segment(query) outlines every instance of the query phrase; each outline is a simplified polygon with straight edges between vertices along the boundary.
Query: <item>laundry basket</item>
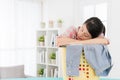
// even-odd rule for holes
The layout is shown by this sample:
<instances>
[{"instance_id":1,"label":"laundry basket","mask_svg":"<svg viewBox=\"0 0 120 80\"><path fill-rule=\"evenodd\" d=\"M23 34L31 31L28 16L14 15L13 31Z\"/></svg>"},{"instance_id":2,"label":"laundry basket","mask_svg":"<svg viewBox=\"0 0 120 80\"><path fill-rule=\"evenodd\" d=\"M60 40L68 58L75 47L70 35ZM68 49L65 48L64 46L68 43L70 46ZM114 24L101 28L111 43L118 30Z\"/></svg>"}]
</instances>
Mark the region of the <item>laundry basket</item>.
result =
<instances>
[{"instance_id":1,"label":"laundry basket","mask_svg":"<svg viewBox=\"0 0 120 80\"><path fill-rule=\"evenodd\" d=\"M62 73L64 80L99 80L99 77L95 75L95 73L92 67L88 64L86 59L85 58L84 51L82 51L82 53L80 57L82 57L80 59L79 72L79 76L74 77L70 77L66 75L66 48L65 47L61 47L60 50L61 53L60 53L62 57Z\"/></svg>"}]
</instances>

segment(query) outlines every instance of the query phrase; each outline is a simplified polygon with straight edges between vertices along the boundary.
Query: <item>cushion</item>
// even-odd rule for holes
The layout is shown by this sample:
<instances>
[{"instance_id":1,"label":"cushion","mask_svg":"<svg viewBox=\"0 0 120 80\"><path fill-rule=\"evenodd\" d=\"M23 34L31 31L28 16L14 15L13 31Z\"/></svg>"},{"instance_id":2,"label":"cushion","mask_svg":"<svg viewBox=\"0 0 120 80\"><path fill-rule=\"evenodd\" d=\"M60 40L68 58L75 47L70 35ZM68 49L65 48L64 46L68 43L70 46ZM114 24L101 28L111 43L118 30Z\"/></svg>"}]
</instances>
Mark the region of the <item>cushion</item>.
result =
<instances>
[{"instance_id":1,"label":"cushion","mask_svg":"<svg viewBox=\"0 0 120 80\"><path fill-rule=\"evenodd\" d=\"M24 71L24 65L20 65L18 66L3 67L0 67L0 78L25 78Z\"/></svg>"}]
</instances>

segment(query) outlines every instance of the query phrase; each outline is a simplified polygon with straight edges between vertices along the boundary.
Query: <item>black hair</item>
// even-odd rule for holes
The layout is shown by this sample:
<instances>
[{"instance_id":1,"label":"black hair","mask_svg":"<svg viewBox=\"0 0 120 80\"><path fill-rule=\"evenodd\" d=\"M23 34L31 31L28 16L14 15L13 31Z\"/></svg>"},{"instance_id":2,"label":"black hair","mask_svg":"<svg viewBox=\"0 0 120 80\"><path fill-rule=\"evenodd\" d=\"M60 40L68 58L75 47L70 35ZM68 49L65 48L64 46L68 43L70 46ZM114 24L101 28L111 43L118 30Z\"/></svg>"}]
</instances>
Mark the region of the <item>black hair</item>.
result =
<instances>
[{"instance_id":1,"label":"black hair","mask_svg":"<svg viewBox=\"0 0 120 80\"><path fill-rule=\"evenodd\" d=\"M95 17L92 17L88 19L83 23L85 24L87 28L89 33L91 34L92 38L94 38L98 37L102 32L105 36L105 27L101 20L99 18Z\"/></svg>"}]
</instances>

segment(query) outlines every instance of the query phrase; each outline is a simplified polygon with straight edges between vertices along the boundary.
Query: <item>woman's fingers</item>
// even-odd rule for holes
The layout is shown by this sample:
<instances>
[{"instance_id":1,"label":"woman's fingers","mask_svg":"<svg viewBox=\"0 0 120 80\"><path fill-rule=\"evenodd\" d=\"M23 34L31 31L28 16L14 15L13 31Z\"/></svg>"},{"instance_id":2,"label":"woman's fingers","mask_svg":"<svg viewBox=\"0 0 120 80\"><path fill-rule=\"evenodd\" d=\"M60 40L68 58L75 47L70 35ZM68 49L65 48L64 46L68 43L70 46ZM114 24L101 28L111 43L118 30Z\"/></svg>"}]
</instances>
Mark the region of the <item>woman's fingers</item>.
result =
<instances>
[{"instance_id":1,"label":"woman's fingers","mask_svg":"<svg viewBox=\"0 0 120 80\"><path fill-rule=\"evenodd\" d=\"M66 45L67 44L67 40L66 37L57 37L56 41L56 45L59 46Z\"/></svg>"},{"instance_id":2,"label":"woman's fingers","mask_svg":"<svg viewBox=\"0 0 120 80\"><path fill-rule=\"evenodd\" d=\"M61 41L61 37L57 37L56 40L56 46L58 46L59 48L60 44L62 44Z\"/></svg>"}]
</instances>

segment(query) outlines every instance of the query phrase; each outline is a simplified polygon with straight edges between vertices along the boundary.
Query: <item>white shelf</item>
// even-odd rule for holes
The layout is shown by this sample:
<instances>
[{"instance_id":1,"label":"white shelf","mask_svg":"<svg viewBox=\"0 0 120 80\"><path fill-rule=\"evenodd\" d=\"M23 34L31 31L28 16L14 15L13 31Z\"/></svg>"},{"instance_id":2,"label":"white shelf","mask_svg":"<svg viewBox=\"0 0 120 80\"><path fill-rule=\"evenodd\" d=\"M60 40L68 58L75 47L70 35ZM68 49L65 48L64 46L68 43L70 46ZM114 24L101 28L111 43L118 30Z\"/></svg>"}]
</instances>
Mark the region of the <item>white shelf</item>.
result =
<instances>
[{"instance_id":1,"label":"white shelf","mask_svg":"<svg viewBox=\"0 0 120 80\"><path fill-rule=\"evenodd\" d=\"M58 28L42 28L40 29L36 30L38 31L58 31L60 29Z\"/></svg>"},{"instance_id":2,"label":"white shelf","mask_svg":"<svg viewBox=\"0 0 120 80\"><path fill-rule=\"evenodd\" d=\"M58 49L58 47L46 46L37 46L37 48L47 48Z\"/></svg>"},{"instance_id":3,"label":"white shelf","mask_svg":"<svg viewBox=\"0 0 120 80\"><path fill-rule=\"evenodd\" d=\"M54 64L48 64L48 66L60 67L58 65Z\"/></svg>"},{"instance_id":4,"label":"white shelf","mask_svg":"<svg viewBox=\"0 0 120 80\"><path fill-rule=\"evenodd\" d=\"M46 65L46 63L40 62L41 63L37 63L40 65Z\"/></svg>"},{"instance_id":5,"label":"white shelf","mask_svg":"<svg viewBox=\"0 0 120 80\"><path fill-rule=\"evenodd\" d=\"M45 72L45 75L42 77L59 77L59 59L58 55L59 57L58 52L58 47L55 46L55 37L58 35L59 28L46 28L42 29L38 29L36 35L37 35L36 38L37 38L36 41L37 39L36 44L37 58L37 67L36 76L39 77L38 72L38 71L40 68L44 68ZM45 41L44 45L41 46L38 40L39 37L41 36L44 35L45 37ZM55 63L52 63L51 59L50 61L50 54L53 52L55 52L56 56L56 60ZM58 73L53 73L56 72ZM52 44L53 42L54 44Z\"/></svg>"}]
</instances>

